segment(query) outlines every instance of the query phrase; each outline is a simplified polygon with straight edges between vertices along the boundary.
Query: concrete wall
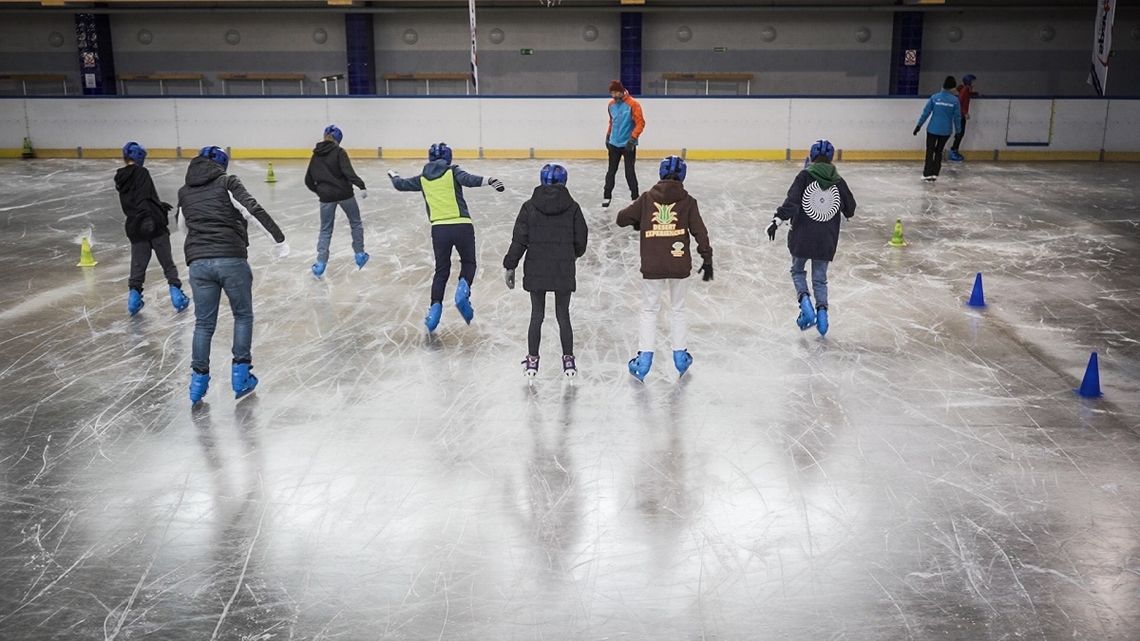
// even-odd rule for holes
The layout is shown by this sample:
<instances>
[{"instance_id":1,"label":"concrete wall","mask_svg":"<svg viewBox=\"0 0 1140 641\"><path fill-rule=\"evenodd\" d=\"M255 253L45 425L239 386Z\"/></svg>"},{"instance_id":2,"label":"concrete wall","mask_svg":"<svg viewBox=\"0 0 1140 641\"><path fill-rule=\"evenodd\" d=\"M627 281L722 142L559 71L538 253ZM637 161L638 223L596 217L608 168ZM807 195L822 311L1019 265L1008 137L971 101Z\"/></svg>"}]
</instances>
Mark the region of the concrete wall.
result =
<instances>
[{"instance_id":1,"label":"concrete wall","mask_svg":"<svg viewBox=\"0 0 1140 641\"><path fill-rule=\"evenodd\" d=\"M676 11L644 13L643 90L647 96L663 92L662 72L741 71L755 73L754 95L884 95L889 89L892 13L881 11ZM221 93L218 72L304 72L309 78L307 93L321 93L320 76L345 72L344 15L339 12L158 12L142 10L111 14L116 69L121 73L182 71L206 73L211 94ZM977 74L981 90L988 95L1092 95L1085 81L1091 51L1093 2L1086 11L931 11L925 14L922 92L934 92L945 75ZM479 11L480 78L485 95L598 95L619 72L619 13L612 11L553 9ZM466 10L375 13L376 73L428 71L466 72L469 67ZM31 10L0 12L0 72L65 73L79 85L72 14ZM1114 31L1115 52L1108 84L1110 95L1140 95L1140 7L1120 8ZM392 88L395 93L424 93L422 84L402 83ZM463 93L462 83L436 84L436 92ZM157 85L136 84L128 89L133 94L157 92ZM713 94L733 94L739 89L733 84L710 87ZM698 93L692 83L671 86L671 93ZM241 34L238 44L229 44L224 36L231 29ZM271 85L279 93L295 93L295 86ZM175 87L184 93L197 92L196 84ZM50 42L52 32L63 37L58 47ZM317 29L324 31L324 43L314 40ZM11 84L0 86L0 93L13 93ZM150 33L150 43L139 40L143 30ZM1052 39L1041 38L1045 28L1052 29ZM534 55L519 55L523 48L534 49ZM503 35L500 43L491 38L496 30ZM404 38L414 32L414 43Z\"/></svg>"},{"instance_id":2,"label":"concrete wall","mask_svg":"<svg viewBox=\"0 0 1140 641\"><path fill-rule=\"evenodd\" d=\"M306 156L326 123L335 122L345 131L344 146L375 158L381 146L387 155L420 155L431 144L443 139L457 149L518 156L527 157L532 149L554 153L581 150L601 156L600 141L606 127L605 98L407 98L331 98L327 99L171 98L6 99L0 102L0 146L13 149L28 134L37 148L118 150L126 139L136 139L151 148L192 150L211 144L231 147L247 156ZM919 154L924 140L909 133L924 102L920 99L646 98L643 103L648 125L640 141L644 153L708 150L731 151L730 157L784 159L785 150L802 150L818 137L826 137L847 154L881 150ZM994 149L1015 154L1023 149L1014 143L1043 139L1047 144L1032 150L1051 152L1092 152L1090 159L1097 159L1099 151L1140 152L1140 100L1071 99L1053 100L979 99L963 149L979 158L992 158Z\"/></svg>"}]
</instances>

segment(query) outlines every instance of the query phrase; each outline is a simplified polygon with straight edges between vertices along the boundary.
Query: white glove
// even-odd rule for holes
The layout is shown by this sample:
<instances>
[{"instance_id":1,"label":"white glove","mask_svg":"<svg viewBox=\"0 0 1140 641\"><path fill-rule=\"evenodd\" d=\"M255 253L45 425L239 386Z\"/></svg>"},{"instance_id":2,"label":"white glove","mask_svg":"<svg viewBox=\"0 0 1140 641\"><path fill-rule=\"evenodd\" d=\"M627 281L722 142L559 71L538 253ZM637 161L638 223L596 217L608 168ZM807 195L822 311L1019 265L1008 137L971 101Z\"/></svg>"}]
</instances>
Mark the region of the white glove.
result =
<instances>
[{"instance_id":1,"label":"white glove","mask_svg":"<svg viewBox=\"0 0 1140 641\"><path fill-rule=\"evenodd\" d=\"M367 199L368 195L368 191L363 189L359 191L359 195L362 200Z\"/></svg>"},{"instance_id":2,"label":"white glove","mask_svg":"<svg viewBox=\"0 0 1140 641\"><path fill-rule=\"evenodd\" d=\"M277 258L284 258L289 255L290 251L290 247L286 241L283 241L274 245L274 252Z\"/></svg>"},{"instance_id":3,"label":"white glove","mask_svg":"<svg viewBox=\"0 0 1140 641\"><path fill-rule=\"evenodd\" d=\"M398 178L399 178L399 174L394 170L388 170L387 174L389 178L394 180Z\"/></svg>"},{"instance_id":4,"label":"white glove","mask_svg":"<svg viewBox=\"0 0 1140 641\"><path fill-rule=\"evenodd\" d=\"M487 183L497 191L502 193L505 189L504 183L497 178L492 177L487 179Z\"/></svg>"}]
</instances>

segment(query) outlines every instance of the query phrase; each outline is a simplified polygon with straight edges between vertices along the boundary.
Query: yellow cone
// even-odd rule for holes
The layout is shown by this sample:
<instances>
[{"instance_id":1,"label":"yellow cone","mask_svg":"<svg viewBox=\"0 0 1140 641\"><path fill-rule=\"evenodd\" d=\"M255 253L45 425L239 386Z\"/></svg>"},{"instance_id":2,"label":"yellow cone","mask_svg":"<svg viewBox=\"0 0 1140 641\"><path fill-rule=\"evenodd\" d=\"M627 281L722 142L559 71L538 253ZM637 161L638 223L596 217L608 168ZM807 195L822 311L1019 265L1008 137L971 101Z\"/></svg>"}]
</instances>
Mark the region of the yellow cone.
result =
<instances>
[{"instance_id":1,"label":"yellow cone","mask_svg":"<svg viewBox=\"0 0 1140 641\"><path fill-rule=\"evenodd\" d=\"M897 219L894 228L892 237L889 242L889 245L896 247L902 247L907 245L904 239L901 219Z\"/></svg>"},{"instance_id":2,"label":"yellow cone","mask_svg":"<svg viewBox=\"0 0 1140 641\"><path fill-rule=\"evenodd\" d=\"M273 183L277 182L274 171L271 161L268 165L268 170L266 180L265 182L269 183Z\"/></svg>"},{"instance_id":3,"label":"yellow cone","mask_svg":"<svg viewBox=\"0 0 1140 641\"><path fill-rule=\"evenodd\" d=\"M30 142L29 138L25 137L23 140L23 147L21 157L25 159L30 159L35 157L35 152Z\"/></svg>"},{"instance_id":4,"label":"yellow cone","mask_svg":"<svg viewBox=\"0 0 1140 641\"><path fill-rule=\"evenodd\" d=\"M87 237L83 237L81 244L81 257L77 267L92 267L98 264L97 262L93 257L89 241Z\"/></svg>"}]
</instances>

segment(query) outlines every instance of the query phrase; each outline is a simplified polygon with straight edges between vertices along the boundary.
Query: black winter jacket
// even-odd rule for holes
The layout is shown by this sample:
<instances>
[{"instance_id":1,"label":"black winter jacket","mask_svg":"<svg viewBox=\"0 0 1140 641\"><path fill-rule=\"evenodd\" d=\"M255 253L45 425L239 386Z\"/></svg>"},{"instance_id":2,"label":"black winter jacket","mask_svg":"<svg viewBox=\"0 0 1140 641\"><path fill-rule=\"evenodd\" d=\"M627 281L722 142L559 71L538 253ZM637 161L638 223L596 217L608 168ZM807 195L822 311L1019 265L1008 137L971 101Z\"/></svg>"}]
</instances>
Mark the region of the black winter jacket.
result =
<instances>
[{"instance_id":1,"label":"black winter jacket","mask_svg":"<svg viewBox=\"0 0 1140 641\"><path fill-rule=\"evenodd\" d=\"M353 198L353 184L362 190L366 189L364 182L354 171L346 151L335 142L326 140L318 143L314 149L305 177L305 183L308 189L317 194L321 203L336 202Z\"/></svg>"},{"instance_id":2,"label":"black winter jacket","mask_svg":"<svg viewBox=\"0 0 1140 641\"><path fill-rule=\"evenodd\" d=\"M788 235L788 249L793 256L808 259L832 261L836 251L840 229L840 212L848 219L855 214L856 202L846 182L836 174L837 182L826 187L806 170L801 170L791 186L785 201L776 212L778 219L791 221L791 228Z\"/></svg>"},{"instance_id":3,"label":"black winter jacket","mask_svg":"<svg viewBox=\"0 0 1140 641\"><path fill-rule=\"evenodd\" d=\"M217 164L205 158L199 157L191 161L186 177L186 184L178 192L178 209L185 218L187 230L184 248L185 258L188 265L195 260L203 258L236 257L247 258L248 235L246 219L231 201L231 195L256 218L278 243L285 241L284 234L269 215L248 192L236 176L229 175Z\"/></svg>"},{"instance_id":4,"label":"black winter jacket","mask_svg":"<svg viewBox=\"0 0 1140 641\"><path fill-rule=\"evenodd\" d=\"M527 292L546 291L574 291L576 287L575 260L586 252L588 230L582 211L564 185L541 185L535 188L531 198L523 204L515 223L511 245L503 261L504 269L515 269L525 252L523 288Z\"/></svg>"},{"instance_id":5,"label":"black winter jacket","mask_svg":"<svg viewBox=\"0 0 1140 641\"><path fill-rule=\"evenodd\" d=\"M119 169L114 176L115 186L120 196L120 201L125 217L125 230L128 240L132 243L145 242L169 234L169 228L167 212L171 209L171 205L160 200L148 170L141 166L130 164Z\"/></svg>"}]
</instances>

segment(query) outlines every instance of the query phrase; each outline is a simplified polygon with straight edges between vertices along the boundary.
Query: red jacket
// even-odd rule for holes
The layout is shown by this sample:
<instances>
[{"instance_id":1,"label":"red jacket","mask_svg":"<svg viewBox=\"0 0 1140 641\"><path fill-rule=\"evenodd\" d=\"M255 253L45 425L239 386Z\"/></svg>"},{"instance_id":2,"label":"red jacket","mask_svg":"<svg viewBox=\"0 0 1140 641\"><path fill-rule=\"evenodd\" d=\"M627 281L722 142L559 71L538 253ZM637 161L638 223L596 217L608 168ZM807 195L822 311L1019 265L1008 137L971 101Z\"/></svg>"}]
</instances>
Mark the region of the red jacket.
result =
<instances>
[{"instance_id":1,"label":"red jacket","mask_svg":"<svg viewBox=\"0 0 1140 641\"><path fill-rule=\"evenodd\" d=\"M971 87L961 84L959 84L957 88L961 112L963 116L968 115L969 111L970 101L973 94Z\"/></svg>"}]
</instances>

